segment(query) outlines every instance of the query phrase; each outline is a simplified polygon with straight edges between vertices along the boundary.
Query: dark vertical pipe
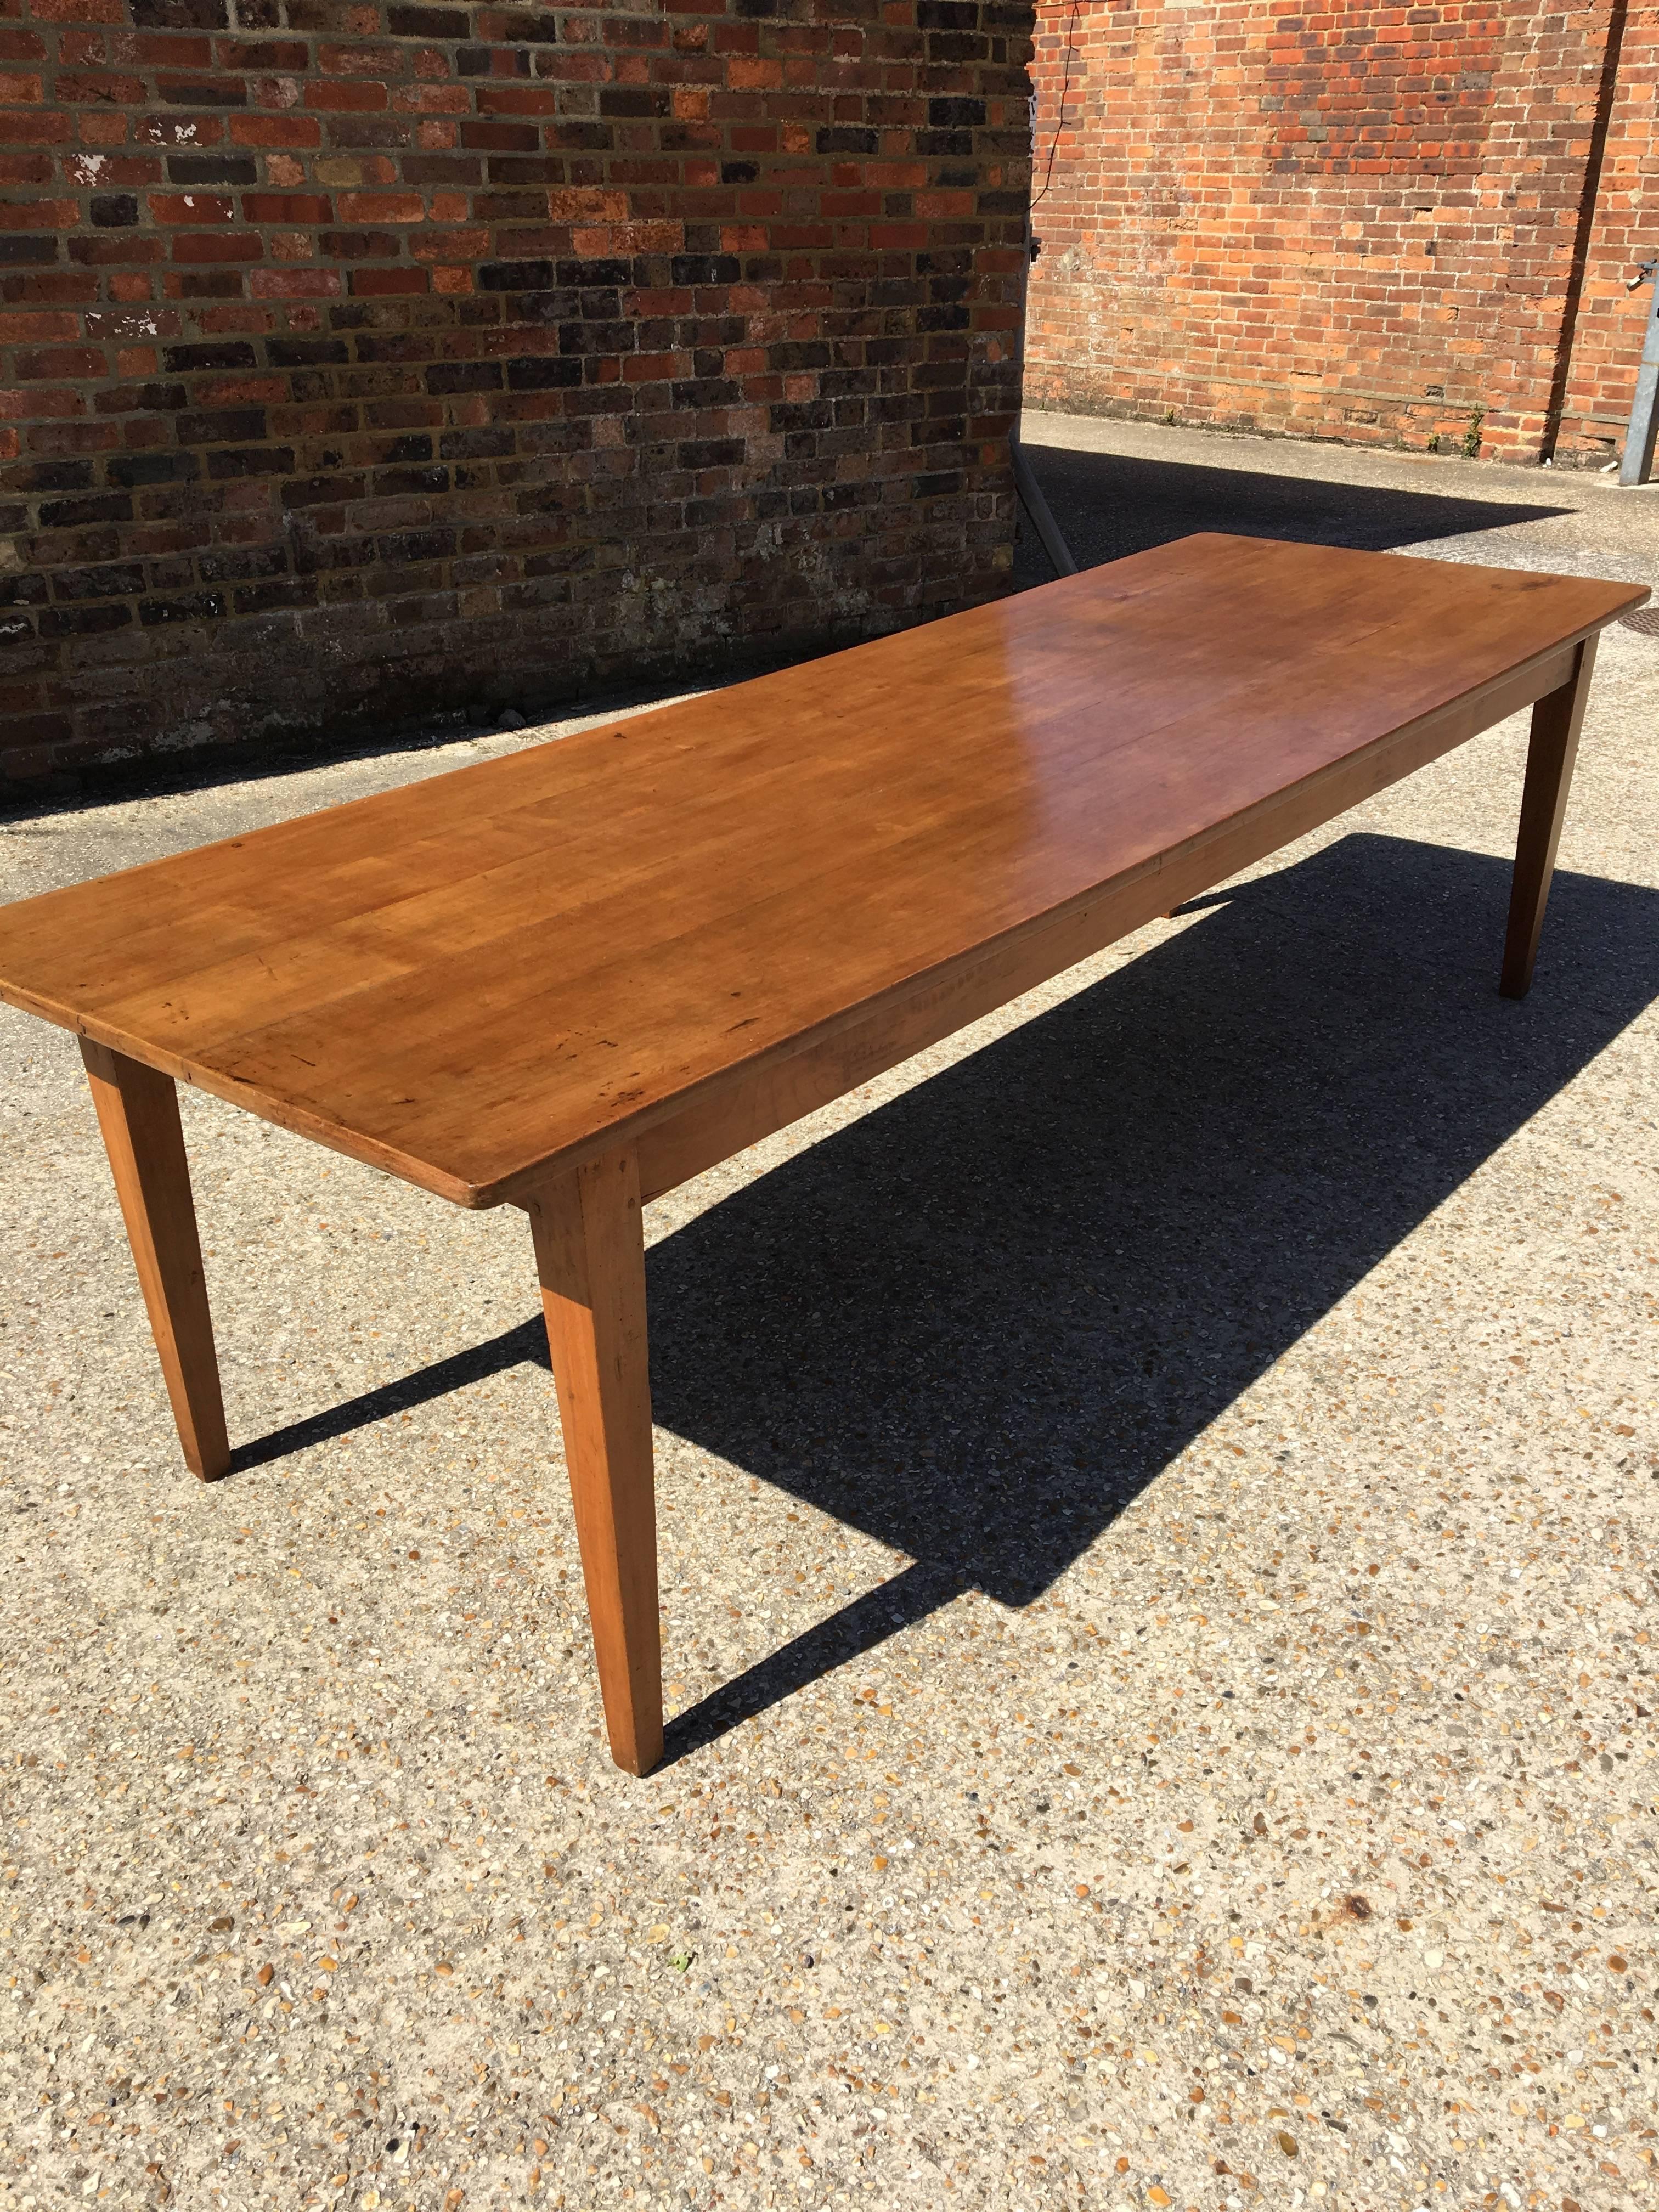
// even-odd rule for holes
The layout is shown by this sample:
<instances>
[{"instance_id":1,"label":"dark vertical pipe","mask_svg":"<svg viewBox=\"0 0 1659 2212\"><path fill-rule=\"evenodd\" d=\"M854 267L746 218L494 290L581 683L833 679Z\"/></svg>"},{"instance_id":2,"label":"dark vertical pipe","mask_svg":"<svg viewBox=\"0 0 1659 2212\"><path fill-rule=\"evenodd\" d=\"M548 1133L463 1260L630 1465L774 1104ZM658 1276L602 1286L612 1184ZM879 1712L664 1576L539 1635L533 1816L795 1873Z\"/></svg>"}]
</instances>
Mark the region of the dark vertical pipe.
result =
<instances>
[{"instance_id":1,"label":"dark vertical pipe","mask_svg":"<svg viewBox=\"0 0 1659 2212\"><path fill-rule=\"evenodd\" d=\"M1078 565L1053 516L1021 444L1019 432L1020 410L1023 401L1026 313L1029 273L1032 258L1030 215L1028 210L1024 232L1024 257L1020 286L1018 359L1019 384L1015 416L1009 432L1010 452L1018 493L1058 577L1078 574Z\"/></svg>"},{"instance_id":2,"label":"dark vertical pipe","mask_svg":"<svg viewBox=\"0 0 1659 2212\"><path fill-rule=\"evenodd\" d=\"M1542 459L1553 459L1565 404L1573 345L1595 212L1626 19L1627 0L1612 0L1608 27L1567 283L1567 288L1544 428Z\"/></svg>"}]
</instances>

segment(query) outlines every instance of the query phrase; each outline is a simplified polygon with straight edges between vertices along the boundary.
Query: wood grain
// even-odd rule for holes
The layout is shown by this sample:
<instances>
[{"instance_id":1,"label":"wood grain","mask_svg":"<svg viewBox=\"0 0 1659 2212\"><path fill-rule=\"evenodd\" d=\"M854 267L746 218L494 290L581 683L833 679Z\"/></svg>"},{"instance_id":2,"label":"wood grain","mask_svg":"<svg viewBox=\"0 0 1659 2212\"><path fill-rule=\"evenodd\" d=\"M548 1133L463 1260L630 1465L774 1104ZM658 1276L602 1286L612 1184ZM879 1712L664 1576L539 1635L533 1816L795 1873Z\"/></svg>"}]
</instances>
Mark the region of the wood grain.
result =
<instances>
[{"instance_id":1,"label":"wood grain","mask_svg":"<svg viewBox=\"0 0 1659 2212\"><path fill-rule=\"evenodd\" d=\"M738 1125L797 1054L834 1066L838 1033L925 1035L933 1008L975 1004L993 975L1026 975L1037 939L1087 950L1262 852L1304 799L1320 820L1562 681L1563 653L1646 594L1638 586L1205 535L719 694L0 910L0 997L468 1206L524 1200L551 1175L700 1115L715 1130L725 1091Z\"/></svg>"},{"instance_id":2,"label":"wood grain","mask_svg":"<svg viewBox=\"0 0 1659 2212\"><path fill-rule=\"evenodd\" d=\"M602 1156L533 1194L529 1207L608 1735L616 1764L636 1776L647 1772L662 1754L663 1729L652 1424L647 1364L643 1244L637 1162L629 1150Z\"/></svg>"},{"instance_id":3,"label":"wood grain","mask_svg":"<svg viewBox=\"0 0 1659 2212\"><path fill-rule=\"evenodd\" d=\"M642 1190L649 1200L934 1044L1328 820L1532 701L1540 684L1569 679L1578 648L1569 647L1543 664L1382 740L1248 811L1146 869L1132 872L973 958L955 963L934 981L892 993L848 1025L825 1024L823 1034L788 1056L772 1056L702 1091L677 1112L643 1128L638 1140Z\"/></svg>"},{"instance_id":4,"label":"wood grain","mask_svg":"<svg viewBox=\"0 0 1659 2212\"><path fill-rule=\"evenodd\" d=\"M230 1456L205 1282L174 1082L169 1078L84 1039L82 1053L185 1461L198 1476L212 1480L228 1473Z\"/></svg>"}]
</instances>

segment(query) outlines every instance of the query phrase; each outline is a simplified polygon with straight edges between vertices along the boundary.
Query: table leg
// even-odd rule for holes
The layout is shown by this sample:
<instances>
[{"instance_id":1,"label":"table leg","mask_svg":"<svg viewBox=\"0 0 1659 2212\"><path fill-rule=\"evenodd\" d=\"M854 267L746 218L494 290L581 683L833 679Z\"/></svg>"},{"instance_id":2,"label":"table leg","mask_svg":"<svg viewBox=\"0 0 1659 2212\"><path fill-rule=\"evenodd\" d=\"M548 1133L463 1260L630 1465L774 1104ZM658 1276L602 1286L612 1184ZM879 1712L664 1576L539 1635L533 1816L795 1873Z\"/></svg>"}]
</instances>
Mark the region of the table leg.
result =
<instances>
[{"instance_id":1,"label":"table leg","mask_svg":"<svg viewBox=\"0 0 1659 2212\"><path fill-rule=\"evenodd\" d=\"M1593 637L1580 646L1574 678L1534 703L1500 989L1502 995L1521 1000L1529 989L1595 660L1596 641Z\"/></svg>"},{"instance_id":2,"label":"table leg","mask_svg":"<svg viewBox=\"0 0 1659 2212\"><path fill-rule=\"evenodd\" d=\"M594 1644L611 1753L618 1766L638 1776L649 1771L662 1754L663 1732L652 1423L648 1380L642 1228L637 1156L632 1148L603 1156L535 1195L528 1204L559 1404Z\"/></svg>"},{"instance_id":3,"label":"table leg","mask_svg":"<svg viewBox=\"0 0 1659 2212\"><path fill-rule=\"evenodd\" d=\"M171 1078L82 1037L82 1055L186 1463L203 1480L215 1480L228 1473L230 1457L212 1329L174 1081Z\"/></svg>"}]
</instances>

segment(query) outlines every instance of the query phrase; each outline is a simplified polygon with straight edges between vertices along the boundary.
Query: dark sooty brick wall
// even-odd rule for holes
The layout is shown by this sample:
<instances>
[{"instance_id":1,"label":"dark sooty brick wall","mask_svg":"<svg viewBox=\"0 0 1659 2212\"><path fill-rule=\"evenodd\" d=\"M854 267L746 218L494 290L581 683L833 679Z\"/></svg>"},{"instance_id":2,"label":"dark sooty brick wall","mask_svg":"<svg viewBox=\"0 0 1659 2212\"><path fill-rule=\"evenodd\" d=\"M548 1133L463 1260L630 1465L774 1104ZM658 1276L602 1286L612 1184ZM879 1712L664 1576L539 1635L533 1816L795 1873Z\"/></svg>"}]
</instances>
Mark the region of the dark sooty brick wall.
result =
<instances>
[{"instance_id":1,"label":"dark sooty brick wall","mask_svg":"<svg viewBox=\"0 0 1659 2212\"><path fill-rule=\"evenodd\" d=\"M810 649L927 617L1003 588L1013 526L1006 431L1016 395L1015 307L1028 174L1028 9L983 0L651 0L570 9L313 0L0 0L0 759L13 777L143 750L260 738L464 705L546 702L599 680Z\"/></svg>"}]
</instances>

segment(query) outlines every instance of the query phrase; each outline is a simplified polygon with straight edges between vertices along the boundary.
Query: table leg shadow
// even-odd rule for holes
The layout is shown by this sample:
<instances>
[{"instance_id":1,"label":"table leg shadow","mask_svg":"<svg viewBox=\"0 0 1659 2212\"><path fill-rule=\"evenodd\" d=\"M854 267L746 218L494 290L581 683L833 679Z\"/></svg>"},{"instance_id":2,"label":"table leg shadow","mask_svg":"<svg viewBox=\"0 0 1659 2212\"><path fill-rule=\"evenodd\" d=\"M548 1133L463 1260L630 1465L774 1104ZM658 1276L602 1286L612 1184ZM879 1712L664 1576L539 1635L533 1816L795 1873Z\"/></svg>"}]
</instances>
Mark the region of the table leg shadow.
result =
<instances>
[{"instance_id":1,"label":"table leg shadow","mask_svg":"<svg viewBox=\"0 0 1659 2212\"><path fill-rule=\"evenodd\" d=\"M1508 860L1375 835L1352 835L1297 865L1192 903L1200 918L1153 951L746 1187L648 1254L655 1422L916 1562L670 1723L671 1759L973 1588L1012 1607L1041 1595L1193 1440L1659 995L1659 891L1558 872L1536 988L1521 1006L1495 993L1491 963L1511 898Z\"/></svg>"}]
</instances>

